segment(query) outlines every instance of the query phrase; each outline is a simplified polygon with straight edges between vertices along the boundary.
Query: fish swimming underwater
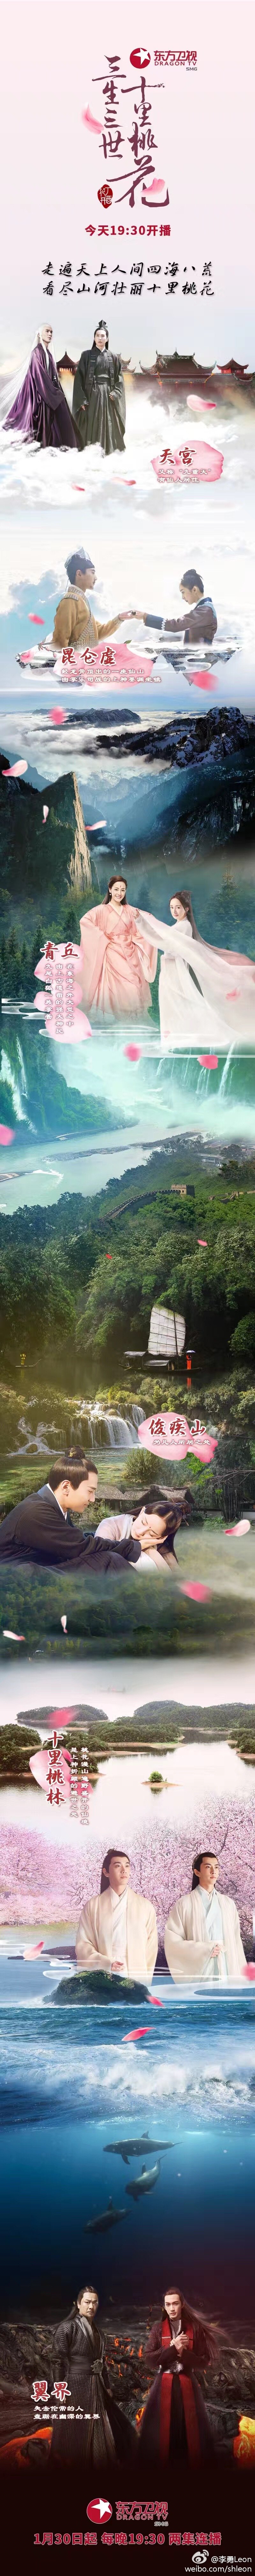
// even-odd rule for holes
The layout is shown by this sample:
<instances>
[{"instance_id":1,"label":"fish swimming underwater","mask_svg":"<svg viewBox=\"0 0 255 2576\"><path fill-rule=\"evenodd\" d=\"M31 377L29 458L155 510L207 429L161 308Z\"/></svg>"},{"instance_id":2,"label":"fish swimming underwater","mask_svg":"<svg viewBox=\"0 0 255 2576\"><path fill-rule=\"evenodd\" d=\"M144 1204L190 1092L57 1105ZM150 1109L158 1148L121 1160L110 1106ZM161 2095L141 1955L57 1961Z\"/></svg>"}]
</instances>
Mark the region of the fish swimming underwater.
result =
<instances>
[{"instance_id":1,"label":"fish swimming underwater","mask_svg":"<svg viewBox=\"0 0 255 2576\"><path fill-rule=\"evenodd\" d=\"M153 2140L150 2140L149 2133L145 2132L142 2136L135 2138L133 2137L121 2139L118 2143L111 2142L104 2147L104 2152L122 2156L121 2157L126 2166L132 2158L136 2158L141 2154L162 2153L170 2150L173 2142L169 2141L165 2142Z\"/></svg>"},{"instance_id":2,"label":"fish swimming underwater","mask_svg":"<svg viewBox=\"0 0 255 2576\"><path fill-rule=\"evenodd\" d=\"M141 2174L126 2186L126 2193L133 2197L136 2202L143 2194L149 2191L153 2188L160 2173L160 2160L158 2159L156 2163L150 2170L143 2165Z\"/></svg>"},{"instance_id":3,"label":"fish swimming underwater","mask_svg":"<svg viewBox=\"0 0 255 2576\"><path fill-rule=\"evenodd\" d=\"M126 2219L128 2214L124 2208L116 2208L113 2203L112 2199L110 2196L107 2210L100 2212L98 2216L92 2216L91 2220L86 2223L84 2230L85 2233L90 2232L97 2233L109 2229L116 2224L122 2219Z\"/></svg>"}]
</instances>

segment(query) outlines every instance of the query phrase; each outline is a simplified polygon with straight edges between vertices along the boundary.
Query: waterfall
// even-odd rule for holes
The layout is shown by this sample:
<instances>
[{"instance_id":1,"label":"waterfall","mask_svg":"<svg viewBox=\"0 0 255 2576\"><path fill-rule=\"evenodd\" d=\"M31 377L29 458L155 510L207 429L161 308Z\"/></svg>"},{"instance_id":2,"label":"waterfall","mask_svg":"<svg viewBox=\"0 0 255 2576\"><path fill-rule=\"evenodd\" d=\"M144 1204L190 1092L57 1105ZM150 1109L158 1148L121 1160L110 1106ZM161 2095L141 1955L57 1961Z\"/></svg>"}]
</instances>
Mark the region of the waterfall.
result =
<instances>
[{"instance_id":1,"label":"waterfall","mask_svg":"<svg viewBox=\"0 0 255 2576\"><path fill-rule=\"evenodd\" d=\"M131 1404L128 1419L103 1408L100 1402L88 1407L85 1401L79 1408L79 1417L82 1421L82 1431L87 1447L93 1451L99 1448L113 1450L120 1453L133 1449L137 1444L138 1425L144 1418L144 1408L138 1404ZM16 1441L15 1449L7 1453L10 1458L21 1457L31 1452L37 1453L39 1457L52 1457L54 1446L59 1444L59 1434L57 1424L38 1420L34 1430L28 1423L27 1416L23 1416L18 1419L17 1428L20 1446Z\"/></svg>"},{"instance_id":2,"label":"waterfall","mask_svg":"<svg viewBox=\"0 0 255 2576\"><path fill-rule=\"evenodd\" d=\"M228 1076L234 1052L234 1039L229 1046L228 1053L221 1076L219 1088L219 1096L222 1101L227 1085Z\"/></svg>"},{"instance_id":3,"label":"waterfall","mask_svg":"<svg viewBox=\"0 0 255 2576\"><path fill-rule=\"evenodd\" d=\"M20 1122L24 1121L25 1113L22 1103L20 1087L10 1064L10 1059L4 1047L1 1056L1 1078L2 1082L7 1084L11 1092L13 1107L17 1120Z\"/></svg>"},{"instance_id":4,"label":"waterfall","mask_svg":"<svg viewBox=\"0 0 255 2576\"><path fill-rule=\"evenodd\" d=\"M131 1408L131 1419L112 1413L95 1401L94 1406L87 1406L85 1400L80 1410L83 1421L86 1440L93 1450L99 1447L118 1451L129 1450L137 1446L137 1431L138 1423L144 1418L143 1408L134 1404Z\"/></svg>"},{"instance_id":5,"label":"waterfall","mask_svg":"<svg viewBox=\"0 0 255 2576\"><path fill-rule=\"evenodd\" d=\"M21 1071L21 1087L22 1093L27 1098L27 1086L23 1054L20 1040L17 1036L17 1054L19 1059Z\"/></svg>"}]
</instances>

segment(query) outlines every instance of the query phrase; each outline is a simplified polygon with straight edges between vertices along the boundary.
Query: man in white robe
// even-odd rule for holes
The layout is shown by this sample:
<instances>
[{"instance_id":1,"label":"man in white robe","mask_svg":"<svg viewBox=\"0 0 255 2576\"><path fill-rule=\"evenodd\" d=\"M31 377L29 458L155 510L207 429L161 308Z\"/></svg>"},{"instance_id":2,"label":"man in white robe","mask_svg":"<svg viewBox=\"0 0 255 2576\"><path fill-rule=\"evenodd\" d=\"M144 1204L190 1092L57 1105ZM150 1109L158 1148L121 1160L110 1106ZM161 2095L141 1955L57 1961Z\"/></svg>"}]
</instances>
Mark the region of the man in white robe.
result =
<instances>
[{"instance_id":1,"label":"man in white robe","mask_svg":"<svg viewBox=\"0 0 255 2576\"><path fill-rule=\"evenodd\" d=\"M246 1960L241 1939L239 1917L234 1901L218 1890L219 1863L216 1856L207 1852L197 1854L194 1860L191 1892L180 1898L170 1911L165 1928L164 1942L168 1968L174 1982L199 1981L214 1983L238 1983L245 1974Z\"/></svg>"},{"instance_id":2,"label":"man in white robe","mask_svg":"<svg viewBox=\"0 0 255 2576\"><path fill-rule=\"evenodd\" d=\"M150 1983L157 1957L158 1941L156 1917L154 1906L130 1887L130 1862L127 1854L112 1850L106 1854L102 1869L100 1893L90 1899L82 1909L76 1940L77 1963L81 1969L98 1970L110 1975L116 1974L130 1980Z\"/></svg>"}]
</instances>

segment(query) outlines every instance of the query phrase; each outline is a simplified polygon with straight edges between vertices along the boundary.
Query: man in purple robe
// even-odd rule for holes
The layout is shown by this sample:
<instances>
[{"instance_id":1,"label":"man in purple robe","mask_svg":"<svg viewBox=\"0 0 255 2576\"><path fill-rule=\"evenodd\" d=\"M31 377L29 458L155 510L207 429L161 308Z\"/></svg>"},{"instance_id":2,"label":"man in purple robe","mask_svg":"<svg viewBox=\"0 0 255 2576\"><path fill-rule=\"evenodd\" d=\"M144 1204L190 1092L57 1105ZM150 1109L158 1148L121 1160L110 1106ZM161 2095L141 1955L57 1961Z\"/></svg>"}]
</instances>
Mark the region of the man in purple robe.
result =
<instances>
[{"instance_id":1,"label":"man in purple robe","mask_svg":"<svg viewBox=\"0 0 255 2576\"><path fill-rule=\"evenodd\" d=\"M35 442L44 448L76 448L77 443L74 425L64 393L58 378L55 358L51 347L52 331L50 326L44 326L37 334L32 350L28 368L19 391L3 425L5 429L17 430L26 443Z\"/></svg>"}]
</instances>

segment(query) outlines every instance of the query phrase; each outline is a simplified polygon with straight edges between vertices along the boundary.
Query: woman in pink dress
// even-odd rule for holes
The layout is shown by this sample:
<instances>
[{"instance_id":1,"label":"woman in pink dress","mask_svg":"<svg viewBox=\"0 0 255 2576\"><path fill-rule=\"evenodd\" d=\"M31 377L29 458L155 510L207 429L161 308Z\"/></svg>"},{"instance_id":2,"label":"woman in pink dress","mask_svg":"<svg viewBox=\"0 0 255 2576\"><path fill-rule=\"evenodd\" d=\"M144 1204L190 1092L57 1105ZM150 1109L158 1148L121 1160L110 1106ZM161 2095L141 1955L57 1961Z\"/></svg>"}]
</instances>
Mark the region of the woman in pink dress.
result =
<instances>
[{"instance_id":1,"label":"woman in pink dress","mask_svg":"<svg viewBox=\"0 0 255 2576\"><path fill-rule=\"evenodd\" d=\"M82 958L81 966L83 1003L86 1009L99 1011L103 1016L118 1018L128 1017L132 1019L144 1017L151 1008L151 996L150 983L154 981L157 965L157 946L149 942L140 910L126 902L126 880L122 877L111 877L105 899L82 917L80 922Z\"/></svg>"}]
</instances>

